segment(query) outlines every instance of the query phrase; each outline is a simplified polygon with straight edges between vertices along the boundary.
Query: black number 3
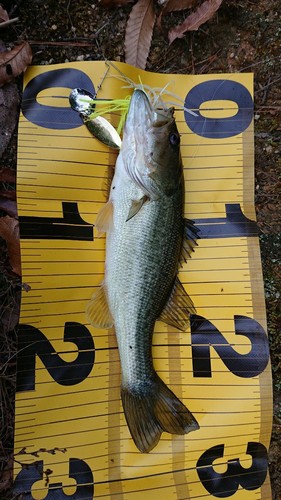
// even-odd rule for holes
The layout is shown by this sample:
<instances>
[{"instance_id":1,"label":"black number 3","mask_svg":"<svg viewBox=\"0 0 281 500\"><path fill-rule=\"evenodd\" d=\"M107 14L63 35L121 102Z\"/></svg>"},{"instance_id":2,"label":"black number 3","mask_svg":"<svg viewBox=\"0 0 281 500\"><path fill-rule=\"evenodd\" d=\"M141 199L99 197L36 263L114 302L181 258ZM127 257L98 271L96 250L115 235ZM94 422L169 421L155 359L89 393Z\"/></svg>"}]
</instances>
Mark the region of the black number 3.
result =
<instances>
[{"instance_id":1,"label":"black number 3","mask_svg":"<svg viewBox=\"0 0 281 500\"><path fill-rule=\"evenodd\" d=\"M207 450L202 454L197 463L197 472L201 482L207 491L215 497L224 498L231 496L236 493L239 486L247 490L254 490L260 487L265 480L267 473L267 468L268 464L267 457L267 450L263 444L255 442L249 442L247 448L246 453L252 457L252 464L250 468L244 468L240 463L239 459L235 458L227 461L228 467L224 473L216 473L212 464L217 459L223 457L224 453L224 444L217 445Z\"/></svg>"}]
</instances>

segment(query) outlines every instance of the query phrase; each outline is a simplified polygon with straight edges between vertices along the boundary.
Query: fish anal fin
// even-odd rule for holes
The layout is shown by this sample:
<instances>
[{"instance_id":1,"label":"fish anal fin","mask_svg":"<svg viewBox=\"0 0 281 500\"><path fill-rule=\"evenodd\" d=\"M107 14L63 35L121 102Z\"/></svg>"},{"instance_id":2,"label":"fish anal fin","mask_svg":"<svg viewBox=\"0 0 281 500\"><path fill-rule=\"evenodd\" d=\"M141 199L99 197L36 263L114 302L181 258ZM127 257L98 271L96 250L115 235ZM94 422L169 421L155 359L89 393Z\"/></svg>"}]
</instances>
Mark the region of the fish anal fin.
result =
<instances>
[{"instance_id":1,"label":"fish anal fin","mask_svg":"<svg viewBox=\"0 0 281 500\"><path fill-rule=\"evenodd\" d=\"M99 233L107 232L112 226L113 222L113 205L111 201L108 201L100 210L98 213L95 223L95 227L96 227Z\"/></svg>"},{"instance_id":2,"label":"fish anal fin","mask_svg":"<svg viewBox=\"0 0 281 500\"><path fill-rule=\"evenodd\" d=\"M189 324L190 314L194 314L196 311L193 303L191 299L185 290L178 278L176 278L173 289L167 302L159 318L162 321L182 331L186 330Z\"/></svg>"},{"instance_id":3,"label":"fish anal fin","mask_svg":"<svg viewBox=\"0 0 281 500\"><path fill-rule=\"evenodd\" d=\"M129 212L126 222L127 222L135 216L140 210L146 201L149 199L147 195L145 195L139 200L133 200Z\"/></svg>"},{"instance_id":4,"label":"fish anal fin","mask_svg":"<svg viewBox=\"0 0 281 500\"><path fill-rule=\"evenodd\" d=\"M181 265L188 260L187 259L191 257L191 253L194 251L194 247L197 246L197 239L199 238L199 234L197 234L201 231L195 226L193 221L188 219L184 219L184 234L182 252L180 260L180 265Z\"/></svg>"},{"instance_id":5,"label":"fish anal fin","mask_svg":"<svg viewBox=\"0 0 281 500\"><path fill-rule=\"evenodd\" d=\"M157 444L163 431L175 434L182 435L199 428L197 421L191 413L185 406L155 373L154 379L141 382L140 387L136 386L127 387L122 386L121 391L121 395L123 407L128 427L135 444L142 453L149 453Z\"/></svg>"},{"instance_id":6,"label":"fish anal fin","mask_svg":"<svg viewBox=\"0 0 281 500\"><path fill-rule=\"evenodd\" d=\"M86 308L86 317L90 324L98 328L103 328L107 329L112 327L114 323L112 316L109 310L106 296L105 289L103 284L101 284L97 291L93 294Z\"/></svg>"}]
</instances>

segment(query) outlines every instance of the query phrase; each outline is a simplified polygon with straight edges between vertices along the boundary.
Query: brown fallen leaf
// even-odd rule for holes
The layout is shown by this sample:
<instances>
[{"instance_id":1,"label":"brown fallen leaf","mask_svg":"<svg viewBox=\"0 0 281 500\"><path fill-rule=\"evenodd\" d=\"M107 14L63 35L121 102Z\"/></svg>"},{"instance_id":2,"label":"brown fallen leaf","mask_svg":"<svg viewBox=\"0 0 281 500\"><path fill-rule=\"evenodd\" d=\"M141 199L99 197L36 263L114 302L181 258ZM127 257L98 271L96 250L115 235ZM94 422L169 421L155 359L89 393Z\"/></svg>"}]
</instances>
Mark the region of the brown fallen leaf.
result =
<instances>
[{"instance_id":1,"label":"brown fallen leaf","mask_svg":"<svg viewBox=\"0 0 281 500\"><path fill-rule=\"evenodd\" d=\"M0 23L5 22L9 20L9 17L7 12L0 4Z\"/></svg>"},{"instance_id":2,"label":"brown fallen leaf","mask_svg":"<svg viewBox=\"0 0 281 500\"><path fill-rule=\"evenodd\" d=\"M0 493L2 493L12 487L13 481L13 460L12 456L11 456L8 461L1 474L0 483Z\"/></svg>"},{"instance_id":3,"label":"brown fallen leaf","mask_svg":"<svg viewBox=\"0 0 281 500\"><path fill-rule=\"evenodd\" d=\"M182 38L187 30L188 31L198 30L199 27L213 16L220 6L223 0L206 0L191 14L185 19L183 23L175 27L170 29L168 36L170 45L176 38Z\"/></svg>"},{"instance_id":4,"label":"brown fallen leaf","mask_svg":"<svg viewBox=\"0 0 281 500\"><path fill-rule=\"evenodd\" d=\"M146 64L151 44L152 37L156 16L153 4L153 0L139 0L132 8L126 27L125 42L125 62L142 69L145 69Z\"/></svg>"},{"instance_id":5,"label":"brown fallen leaf","mask_svg":"<svg viewBox=\"0 0 281 500\"><path fill-rule=\"evenodd\" d=\"M18 106L20 98L19 97L19 92L17 86L14 82L11 82L0 88L0 121L1 125L0 146L0 159L7 148L14 130L17 124L19 111ZM4 43L0 40L0 57L2 52L6 51L6 47ZM0 181L3 181L2 176L2 170L0 173Z\"/></svg>"},{"instance_id":6,"label":"brown fallen leaf","mask_svg":"<svg viewBox=\"0 0 281 500\"><path fill-rule=\"evenodd\" d=\"M16 181L16 171L6 167L0 167L0 182L11 182L15 183Z\"/></svg>"},{"instance_id":7,"label":"brown fallen leaf","mask_svg":"<svg viewBox=\"0 0 281 500\"><path fill-rule=\"evenodd\" d=\"M162 16L166 15L171 12L174 11L178 11L193 7L197 2L198 4L198 0L168 0L168 1L164 3L163 7L158 17L157 22L157 27L162 30Z\"/></svg>"},{"instance_id":8,"label":"brown fallen leaf","mask_svg":"<svg viewBox=\"0 0 281 500\"><path fill-rule=\"evenodd\" d=\"M186 9L193 7L197 2L198 4L198 0L168 0L168 1L164 6L163 10L162 15L166 15L164 14L174 11L178 11Z\"/></svg>"},{"instance_id":9,"label":"brown fallen leaf","mask_svg":"<svg viewBox=\"0 0 281 500\"><path fill-rule=\"evenodd\" d=\"M0 146L0 159L7 148L14 130L17 124L18 116L19 93L17 87L17 85L13 82L11 82L0 88L0 121L1 125ZM0 174L0 181L1 179L1 172Z\"/></svg>"},{"instance_id":10,"label":"brown fallen leaf","mask_svg":"<svg viewBox=\"0 0 281 500\"><path fill-rule=\"evenodd\" d=\"M17 217L18 213L17 212L17 205L14 196L14 199L10 199L9 197L5 196L5 191L3 194L3 191L0 191L0 210L4 212L12 217ZM10 193L10 191L7 192Z\"/></svg>"},{"instance_id":11,"label":"brown fallen leaf","mask_svg":"<svg viewBox=\"0 0 281 500\"><path fill-rule=\"evenodd\" d=\"M16 182L16 171L6 167L0 167L0 180L1 182L14 183Z\"/></svg>"},{"instance_id":12,"label":"brown fallen leaf","mask_svg":"<svg viewBox=\"0 0 281 500\"><path fill-rule=\"evenodd\" d=\"M20 255L19 234L19 225L18 220L8 215L0 218L0 236L6 241L10 265L14 273L20 276L21 274L21 259Z\"/></svg>"},{"instance_id":13,"label":"brown fallen leaf","mask_svg":"<svg viewBox=\"0 0 281 500\"><path fill-rule=\"evenodd\" d=\"M32 51L30 46L28 42L24 42L19 45L15 46L12 50L8 51L8 50L0 53L0 87L12 80L17 76L22 73L31 62L32 60Z\"/></svg>"}]
</instances>

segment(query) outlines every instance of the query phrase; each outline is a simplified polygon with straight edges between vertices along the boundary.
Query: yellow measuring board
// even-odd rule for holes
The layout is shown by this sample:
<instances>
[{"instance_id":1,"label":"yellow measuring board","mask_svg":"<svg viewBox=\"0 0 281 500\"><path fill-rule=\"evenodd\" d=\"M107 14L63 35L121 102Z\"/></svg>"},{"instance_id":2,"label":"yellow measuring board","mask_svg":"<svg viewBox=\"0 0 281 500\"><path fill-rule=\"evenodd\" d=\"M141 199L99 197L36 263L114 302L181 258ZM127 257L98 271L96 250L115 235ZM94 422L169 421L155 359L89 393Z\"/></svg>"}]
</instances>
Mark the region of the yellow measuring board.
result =
<instances>
[{"instance_id":1,"label":"yellow measuring board","mask_svg":"<svg viewBox=\"0 0 281 500\"><path fill-rule=\"evenodd\" d=\"M19 335L15 435L15 491L28 499L74 499L155 500L194 500L231 497L236 500L270 500L271 494L267 466L267 450L270 438L272 415L271 384L261 266L253 200L253 83L251 74L175 75L148 73L121 63L115 63L121 71L134 81L162 88L167 85L196 115L177 109L176 120L180 132L186 191L185 214L200 230L200 239L191 259L180 271L180 279L196 306L189 330L183 333L159 321L156 325L153 341L153 356L157 372L190 410L200 425L200 429L185 436L174 436L164 433L155 449L150 454L141 454L134 445L126 424L120 399L120 365L114 330L96 329L86 322L85 307L94 290L104 278L105 237L97 237L94 226L96 215L106 198L105 182L116 160L116 154L92 136L77 113L70 108L68 98L70 91L78 87L95 93L106 70L105 62L80 62L48 66L30 67L25 76L22 110L19 127L17 196L20 221L23 280L31 289L22 293ZM131 92L114 76L118 73L111 68L98 93L99 98L124 98Z\"/></svg>"}]
</instances>

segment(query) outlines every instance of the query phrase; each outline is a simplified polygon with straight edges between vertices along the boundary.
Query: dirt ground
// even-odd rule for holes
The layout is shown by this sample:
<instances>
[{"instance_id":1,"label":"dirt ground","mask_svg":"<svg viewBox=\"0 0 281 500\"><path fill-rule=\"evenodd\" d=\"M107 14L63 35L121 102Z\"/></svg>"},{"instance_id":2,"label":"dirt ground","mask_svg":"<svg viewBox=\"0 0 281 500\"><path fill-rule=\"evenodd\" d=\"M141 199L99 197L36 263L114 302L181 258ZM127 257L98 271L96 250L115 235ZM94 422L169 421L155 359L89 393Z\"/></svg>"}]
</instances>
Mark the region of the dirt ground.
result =
<instances>
[{"instance_id":1,"label":"dirt ground","mask_svg":"<svg viewBox=\"0 0 281 500\"><path fill-rule=\"evenodd\" d=\"M255 122L256 184L255 197L257 217L259 226L267 311L268 327L272 364L274 396L274 416L272 440L269 455L273 500L281 500L281 451L280 436L281 414L281 366L280 300L280 261L278 257L281 247L280 224L280 141L281 79L280 50L281 28L280 16L281 0L225 0L216 16L197 31L189 33L169 46L167 40L167 28L185 18L184 12L174 13L165 19L163 32L155 29L146 70L158 72L187 74L210 73L255 72ZM11 17L19 16L19 21L0 31L0 37L9 48L17 41L28 40L33 48L33 64L47 64L81 60L113 60L124 61L124 41L125 27L132 5L109 9L100 6L98 0L45 0L16 0L8 2L2 1L3 6L11 13ZM13 426L16 336L3 327L0 338L5 364L5 371L0 380L2 419L0 441L0 499L13 499L10 488L12 479L8 472L11 467L11 455L13 447ZM18 287L4 273L0 280L0 294L3 306L2 320L5 327L5 317L12 312L15 318L18 312ZM3 154L0 165L15 170L17 135L16 130ZM7 256L4 242L0 237L1 267ZM21 78L17 82L20 95Z\"/></svg>"}]
</instances>

